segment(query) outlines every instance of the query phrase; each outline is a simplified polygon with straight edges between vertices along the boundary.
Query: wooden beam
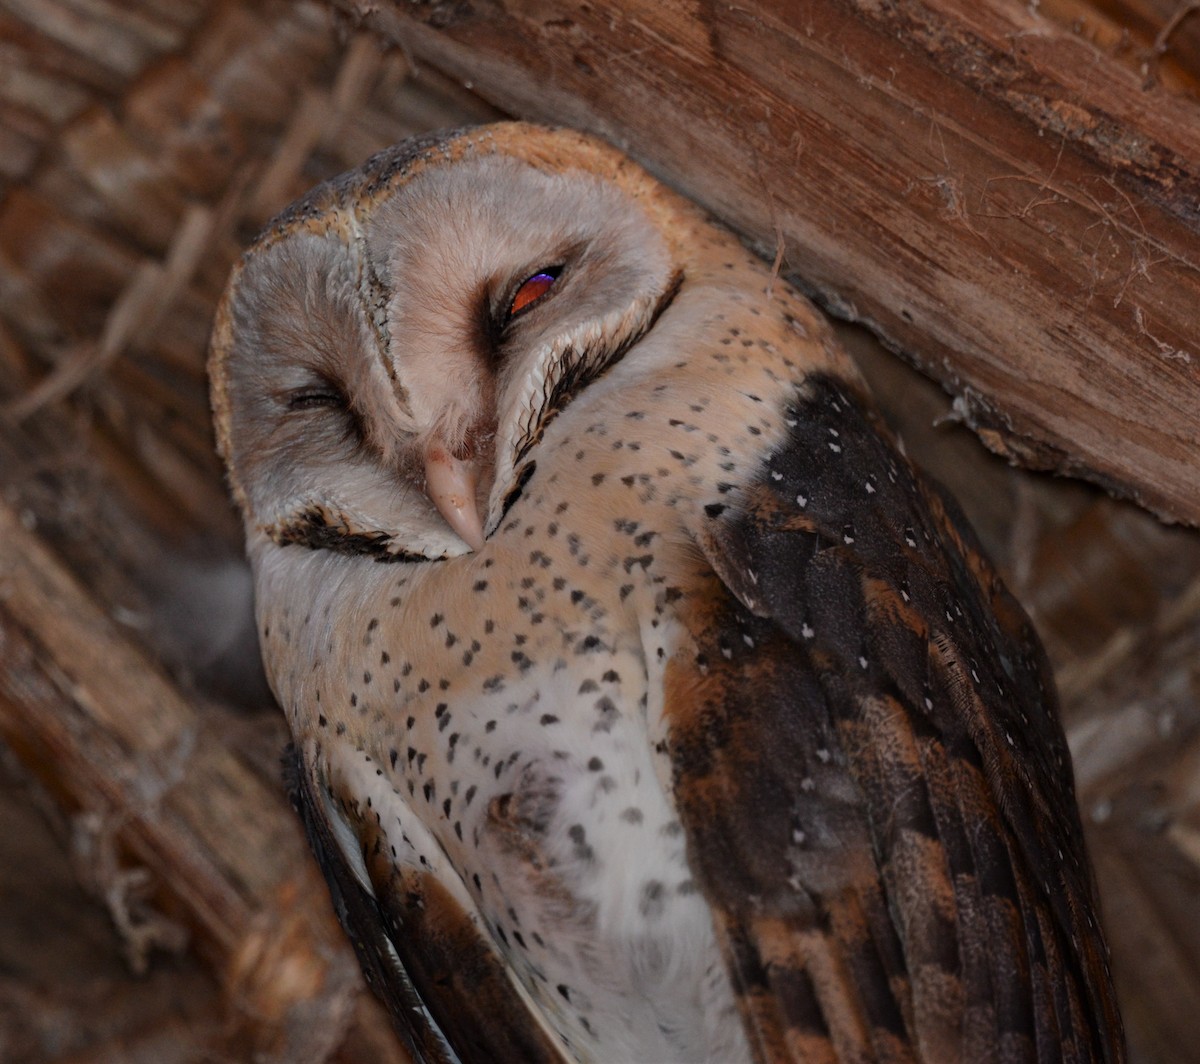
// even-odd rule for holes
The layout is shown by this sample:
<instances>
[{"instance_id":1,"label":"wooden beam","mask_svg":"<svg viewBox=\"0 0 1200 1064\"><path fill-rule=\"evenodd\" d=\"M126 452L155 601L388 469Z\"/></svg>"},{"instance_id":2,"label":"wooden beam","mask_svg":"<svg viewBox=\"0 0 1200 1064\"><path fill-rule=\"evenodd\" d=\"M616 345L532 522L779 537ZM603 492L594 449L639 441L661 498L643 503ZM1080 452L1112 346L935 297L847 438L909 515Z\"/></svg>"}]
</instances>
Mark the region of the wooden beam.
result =
<instances>
[{"instance_id":1,"label":"wooden beam","mask_svg":"<svg viewBox=\"0 0 1200 1064\"><path fill-rule=\"evenodd\" d=\"M177 932L185 928L217 975L228 1009L228 1038L238 1057L280 1061L325 1059L345 1037L362 983L356 960L333 916L324 882L308 854L300 826L278 787L269 787L226 747L213 728L98 606L10 508L0 502L0 738L80 823L98 824L97 882L126 941L136 950L151 946L137 940L166 936L178 946ZM131 886L138 887L147 870L155 902L166 916L134 917L140 899L123 897Z\"/></svg>"},{"instance_id":2,"label":"wooden beam","mask_svg":"<svg viewBox=\"0 0 1200 1064\"><path fill-rule=\"evenodd\" d=\"M514 115L593 130L622 146L665 180L708 207L772 259L781 244L788 271L832 313L863 323L956 396L956 410L993 449L1029 467L1085 477L1174 521L1200 522L1200 104L1144 83L1135 71L1014 0L749 0L734 5L685 0L431 0L338 0L341 6L414 57L447 71Z\"/></svg>"}]
</instances>

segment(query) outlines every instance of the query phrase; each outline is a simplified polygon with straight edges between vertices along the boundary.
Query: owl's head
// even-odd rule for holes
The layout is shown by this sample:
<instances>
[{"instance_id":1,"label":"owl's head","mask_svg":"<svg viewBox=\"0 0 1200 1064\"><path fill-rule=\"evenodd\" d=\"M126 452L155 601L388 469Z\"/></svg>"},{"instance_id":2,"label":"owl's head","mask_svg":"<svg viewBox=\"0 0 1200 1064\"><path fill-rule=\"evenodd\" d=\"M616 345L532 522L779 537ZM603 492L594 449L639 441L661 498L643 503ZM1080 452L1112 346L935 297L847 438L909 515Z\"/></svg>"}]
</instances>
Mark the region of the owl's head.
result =
<instances>
[{"instance_id":1,"label":"owl's head","mask_svg":"<svg viewBox=\"0 0 1200 1064\"><path fill-rule=\"evenodd\" d=\"M448 558L481 547L534 470L538 441L549 423L655 327L677 293L686 264L676 235L701 222L688 206L609 146L573 132L510 123L412 141L374 157L360 169L319 187L273 222L235 270L218 312L210 367L218 440L250 539L384 557Z\"/></svg>"}]
</instances>

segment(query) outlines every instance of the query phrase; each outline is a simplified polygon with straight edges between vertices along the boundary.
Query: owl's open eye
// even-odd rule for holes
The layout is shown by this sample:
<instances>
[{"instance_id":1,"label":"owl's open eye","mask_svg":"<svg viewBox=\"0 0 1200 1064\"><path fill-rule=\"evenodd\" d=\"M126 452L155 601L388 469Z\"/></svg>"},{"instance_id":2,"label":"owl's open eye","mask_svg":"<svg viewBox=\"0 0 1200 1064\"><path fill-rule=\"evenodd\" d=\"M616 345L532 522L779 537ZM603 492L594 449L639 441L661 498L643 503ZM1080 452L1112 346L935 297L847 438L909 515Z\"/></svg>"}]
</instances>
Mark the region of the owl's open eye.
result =
<instances>
[{"instance_id":1,"label":"owl's open eye","mask_svg":"<svg viewBox=\"0 0 1200 1064\"><path fill-rule=\"evenodd\" d=\"M505 317L506 324L536 303L552 288L562 272L562 266L550 266L542 269L525 279L518 287L513 295Z\"/></svg>"}]
</instances>

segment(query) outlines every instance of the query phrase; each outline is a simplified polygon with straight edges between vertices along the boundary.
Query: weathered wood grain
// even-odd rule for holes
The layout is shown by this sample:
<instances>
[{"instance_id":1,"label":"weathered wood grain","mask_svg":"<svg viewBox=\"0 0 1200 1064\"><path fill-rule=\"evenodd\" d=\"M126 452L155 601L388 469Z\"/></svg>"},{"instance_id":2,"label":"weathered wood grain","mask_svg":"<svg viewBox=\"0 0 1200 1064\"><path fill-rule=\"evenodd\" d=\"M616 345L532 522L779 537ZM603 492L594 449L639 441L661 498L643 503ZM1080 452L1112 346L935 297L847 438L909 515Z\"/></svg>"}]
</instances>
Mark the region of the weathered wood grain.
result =
<instances>
[{"instance_id":1,"label":"weathered wood grain","mask_svg":"<svg viewBox=\"0 0 1200 1064\"><path fill-rule=\"evenodd\" d=\"M867 325L957 397L956 409L990 447L1030 467L1085 477L1170 519L1200 524L1200 118L1197 101L1143 84L1136 71L1014 0L751 0L735 5L679 0L554 0L471 1L339 0L340 6L420 59L449 72L515 115L589 129L608 137L747 236L770 259L782 244L786 266L829 310Z\"/></svg>"},{"instance_id":2,"label":"weathered wood grain","mask_svg":"<svg viewBox=\"0 0 1200 1064\"><path fill-rule=\"evenodd\" d=\"M228 1010L229 1038L251 1058L267 1061L325 1061L345 1035L360 983L357 964L331 913L326 891L280 789L273 790L235 756L166 677L117 628L8 506L0 508L0 737L68 811L99 827L99 884L126 939L190 931L202 956L219 974ZM131 919L125 894L139 885L146 869L151 895L169 916Z\"/></svg>"}]
</instances>

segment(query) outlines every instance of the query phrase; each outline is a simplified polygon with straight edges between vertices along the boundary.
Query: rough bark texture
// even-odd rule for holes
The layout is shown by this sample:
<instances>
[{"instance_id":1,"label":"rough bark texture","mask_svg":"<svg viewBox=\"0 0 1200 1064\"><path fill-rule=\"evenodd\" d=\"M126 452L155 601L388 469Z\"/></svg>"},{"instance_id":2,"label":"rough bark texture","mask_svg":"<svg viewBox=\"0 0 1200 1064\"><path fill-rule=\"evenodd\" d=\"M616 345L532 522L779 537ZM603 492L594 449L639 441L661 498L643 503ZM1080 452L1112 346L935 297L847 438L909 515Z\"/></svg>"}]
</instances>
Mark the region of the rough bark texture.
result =
<instances>
[{"instance_id":1,"label":"rough bark texture","mask_svg":"<svg viewBox=\"0 0 1200 1064\"><path fill-rule=\"evenodd\" d=\"M498 105L523 117L575 125L604 134L743 233L769 257L775 254L835 314L863 322L957 397L956 410L993 449L1031 467L1086 477L1171 519L1200 524L1200 108L1105 52L1014 0L753 0L737 5L678 0L431 2L341 0L341 5L412 54L462 79Z\"/></svg>"},{"instance_id":2,"label":"rough bark texture","mask_svg":"<svg viewBox=\"0 0 1200 1064\"><path fill-rule=\"evenodd\" d=\"M243 1027L244 1047L256 1056L279 1061L324 1060L343 1038L358 986L357 966L324 899L323 885L308 859L294 817L281 796L238 760L176 687L130 642L10 509L0 504L0 737L39 776L47 789L88 834L96 889L105 899L135 968L143 968L154 949L181 950L190 937L221 979L235 1025ZM167 914L150 903L157 896Z\"/></svg>"}]
</instances>

